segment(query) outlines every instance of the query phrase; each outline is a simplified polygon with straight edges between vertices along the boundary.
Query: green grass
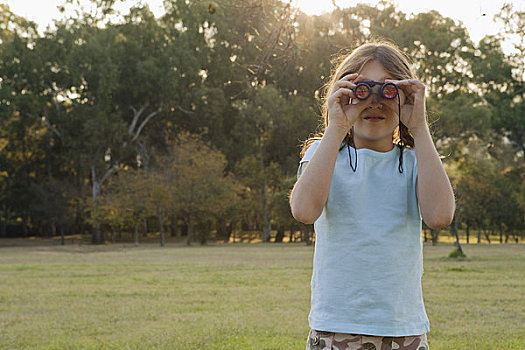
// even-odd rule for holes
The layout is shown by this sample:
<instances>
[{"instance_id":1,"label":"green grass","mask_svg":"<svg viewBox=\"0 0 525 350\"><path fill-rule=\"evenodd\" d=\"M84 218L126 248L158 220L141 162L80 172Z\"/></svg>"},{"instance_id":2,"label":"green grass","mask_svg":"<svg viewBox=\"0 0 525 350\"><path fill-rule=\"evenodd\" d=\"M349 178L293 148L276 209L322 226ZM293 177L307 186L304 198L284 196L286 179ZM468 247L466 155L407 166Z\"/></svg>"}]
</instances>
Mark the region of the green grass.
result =
<instances>
[{"instance_id":1,"label":"green grass","mask_svg":"<svg viewBox=\"0 0 525 350\"><path fill-rule=\"evenodd\" d=\"M172 244L162 248L152 244L137 247L117 244L97 247L88 245L0 247L0 349L286 349L304 349L308 326L312 248L299 244L233 244L189 247ZM431 349L525 349L525 244L463 246L467 258L460 260L447 258L454 247L448 243L436 246L424 245L425 269L423 285L425 303L431 323L431 331L428 336Z\"/></svg>"}]
</instances>

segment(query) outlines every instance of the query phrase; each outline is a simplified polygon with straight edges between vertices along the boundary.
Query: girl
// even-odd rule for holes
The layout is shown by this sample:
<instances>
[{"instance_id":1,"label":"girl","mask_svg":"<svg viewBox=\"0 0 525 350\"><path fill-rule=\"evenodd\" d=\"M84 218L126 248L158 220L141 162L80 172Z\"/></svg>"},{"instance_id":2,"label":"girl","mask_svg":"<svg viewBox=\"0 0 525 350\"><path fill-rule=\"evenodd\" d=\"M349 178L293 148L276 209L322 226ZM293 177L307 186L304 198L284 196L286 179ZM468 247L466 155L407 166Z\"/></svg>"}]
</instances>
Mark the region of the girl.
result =
<instances>
[{"instance_id":1,"label":"girl","mask_svg":"<svg viewBox=\"0 0 525 350\"><path fill-rule=\"evenodd\" d=\"M293 215L299 222L315 224L316 239L311 286L310 332L306 349L368 350L403 349L428 350L426 334L430 329L422 298L421 279L423 272L421 232L421 218L431 228L445 227L451 223L455 209L452 187L433 143L426 120L424 84L417 80L408 60L398 48L387 42L375 42L359 47L341 61L325 89L323 110L324 130L321 136L308 140L303 150L296 184L291 192L290 202Z\"/></svg>"}]
</instances>

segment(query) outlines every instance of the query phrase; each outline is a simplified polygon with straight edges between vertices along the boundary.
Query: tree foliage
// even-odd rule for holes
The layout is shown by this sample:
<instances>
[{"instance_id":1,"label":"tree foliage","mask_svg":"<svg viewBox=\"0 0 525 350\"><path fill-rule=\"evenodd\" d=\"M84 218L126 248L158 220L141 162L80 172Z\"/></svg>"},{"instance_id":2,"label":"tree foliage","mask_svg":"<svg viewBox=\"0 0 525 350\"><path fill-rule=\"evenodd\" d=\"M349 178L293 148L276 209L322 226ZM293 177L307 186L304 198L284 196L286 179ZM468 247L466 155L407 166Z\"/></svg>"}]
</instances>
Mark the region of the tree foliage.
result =
<instances>
[{"instance_id":1,"label":"tree foliage","mask_svg":"<svg viewBox=\"0 0 525 350\"><path fill-rule=\"evenodd\" d=\"M320 122L320 92L330 75L332 60L376 36L393 41L413 60L419 76L428 87L428 109L438 150L448 156L445 160L457 192L460 223L512 235L523 235L525 217L523 163L525 148L525 73L524 14L505 4L495 19L504 25L505 32L473 43L463 25L434 11L407 16L387 0L374 7L362 4L311 17L279 0L201 1L165 0L165 14L158 18L143 4L135 1L127 14L114 11L115 0L92 0L92 7L84 7L76 0L66 0L62 6L75 14L56 21L55 26L40 35L35 24L11 12L5 4L0 9L0 234L43 235L91 231L93 243L102 243L105 232L132 233L137 245L139 228L145 220L157 229L164 245L164 227L187 230L187 242L208 240L213 229L226 241L233 229L261 230L263 241L270 240L273 229L294 228L286 198L295 180L300 143L314 133ZM514 49L510 54L503 52L502 42L513 39Z\"/></svg>"}]
</instances>

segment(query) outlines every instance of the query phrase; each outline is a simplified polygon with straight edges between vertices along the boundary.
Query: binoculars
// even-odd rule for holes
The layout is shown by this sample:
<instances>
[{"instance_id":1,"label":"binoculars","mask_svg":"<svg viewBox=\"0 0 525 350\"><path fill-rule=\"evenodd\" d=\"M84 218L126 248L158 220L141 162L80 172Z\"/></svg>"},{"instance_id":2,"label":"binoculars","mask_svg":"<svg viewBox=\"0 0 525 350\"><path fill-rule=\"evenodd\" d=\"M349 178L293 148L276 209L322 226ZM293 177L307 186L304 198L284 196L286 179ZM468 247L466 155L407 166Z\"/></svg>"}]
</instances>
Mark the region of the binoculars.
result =
<instances>
[{"instance_id":1,"label":"binoculars","mask_svg":"<svg viewBox=\"0 0 525 350\"><path fill-rule=\"evenodd\" d=\"M354 89L354 94L358 100L363 100L367 99L373 92L377 94L379 89L379 96L386 99L392 100L398 96L398 90L397 86L393 83L387 83L371 81L365 82L359 82Z\"/></svg>"}]
</instances>

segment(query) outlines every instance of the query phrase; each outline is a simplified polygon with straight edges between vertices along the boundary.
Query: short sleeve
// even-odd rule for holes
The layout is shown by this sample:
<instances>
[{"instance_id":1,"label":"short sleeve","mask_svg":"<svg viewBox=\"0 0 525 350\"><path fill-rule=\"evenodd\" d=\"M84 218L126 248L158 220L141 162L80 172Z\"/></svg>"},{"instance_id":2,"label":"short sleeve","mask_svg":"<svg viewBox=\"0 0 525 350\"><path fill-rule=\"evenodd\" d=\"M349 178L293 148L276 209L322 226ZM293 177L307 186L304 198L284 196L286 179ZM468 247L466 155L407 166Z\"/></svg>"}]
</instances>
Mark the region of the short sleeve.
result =
<instances>
[{"instance_id":1,"label":"short sleeve","mask_svg":"<svg viewBox=\"0 0 525 350\"><path fill-rule=\"evenodd\" d=\"M414 190L417 204L419 202L417 196L417 182L418 174L417 159L414 154L413 168L412 173L412 187ZM414 152L415 154L415 151Z\"/></svg>"},{"instance_id":2,"label":"short sleeve","mask_svg":"<svg viewBox=\"0 0 525 350\"><path fill-rule=\"evenodd\" d=\"M300 162L302 165L302 163L310 161L310 160L315 152L320 142L321 141L317 140L306 150L304 157L303 157Z\"/></svg>"},{"instance_id":3,"label":"short sleeve","mask_svg":"<svg viewBox=\"0 0 525 350\"><path fill-rule=\"evenodd\" d=\"M417 162L417 158L414 157L413 175L413 187L416 188L417 183L418 171Z\"/></svg>"},{"instance_id":4,"label":"short sleeve","mask_svg":"<svg viewBox=\"0 0 525 350\"><path fill-rule=\"evenodd\" d=\"M302 172L302 167L304 163L310 161L310 160L315 152L315 151L321 141L317 140L306 150L305 154L301 160L298 169L297 174L297 178L298 180Z\"/></svg>"}]
</instances>

